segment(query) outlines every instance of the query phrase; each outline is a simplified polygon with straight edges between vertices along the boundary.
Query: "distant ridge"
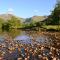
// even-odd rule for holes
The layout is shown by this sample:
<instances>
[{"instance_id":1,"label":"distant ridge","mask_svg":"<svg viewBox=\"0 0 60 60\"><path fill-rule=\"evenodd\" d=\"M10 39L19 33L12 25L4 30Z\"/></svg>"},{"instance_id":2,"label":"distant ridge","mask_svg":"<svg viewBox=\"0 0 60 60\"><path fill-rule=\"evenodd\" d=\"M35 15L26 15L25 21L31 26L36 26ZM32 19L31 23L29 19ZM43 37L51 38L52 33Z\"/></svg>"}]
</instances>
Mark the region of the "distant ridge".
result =
<instances>
[{"instance_id":1,"label":"distant ridge","mask_svg":"<svg viewBox=\"0 0 60 60\"><path fill-rule=\"evenodd\" d=\"M32 16L34 17L26 18L26 19L24 23L36 22L44 21L47 17L48 16Z\"/></svg>"},{"instance_id":2,"label":"distant ridge","mask_svg":"<svg viewBox=\"0 0 60 60\"><path fill-rule=\"evenodd\" d=\"M10 20L12 17L15 17L21 20L22 22L24 19L19 17L12 14L0 14L0 18L4 19L4 21Z\"/></svg>"},{"instance_id":3,"label":"distant ridge","mask_svg":"<svg viewBox=\"0 0 60 60\"><path fill-rule=\"evenodd\" d=\"M46 19L47 16L34 16L33 15L32 20L36 22L43 21L45 19Z\"/></svg>"},{"instance_id":4,"label":"distant ridge","mask_svg":"<svg viewBox=\"0 0 60 60\"><path fill-rule=\"evenodd\" d=\"M1 18L5 20L10 20L12 16L15 16L11 14L1 14L0 17Z\"/></svg>"},{"instance_id":5,"label":"distant ridge","mask_svg":"<svg viewBox=\"0 0 60 60\"><path fill-rule=\"evenodd\" d=\"M31 21L36 22L42 21L46 19L48 17L46 16L35 16L28 18L25 19L17 16L13 14L5 13L7 14L0 14L0 18L4 19L4 21L10 20L12 18L10 17L15 17L19 19L19 21L20 19L22 23L23 22L28 23L26 22L30 23Z\"/></svg>"}]
</instances>

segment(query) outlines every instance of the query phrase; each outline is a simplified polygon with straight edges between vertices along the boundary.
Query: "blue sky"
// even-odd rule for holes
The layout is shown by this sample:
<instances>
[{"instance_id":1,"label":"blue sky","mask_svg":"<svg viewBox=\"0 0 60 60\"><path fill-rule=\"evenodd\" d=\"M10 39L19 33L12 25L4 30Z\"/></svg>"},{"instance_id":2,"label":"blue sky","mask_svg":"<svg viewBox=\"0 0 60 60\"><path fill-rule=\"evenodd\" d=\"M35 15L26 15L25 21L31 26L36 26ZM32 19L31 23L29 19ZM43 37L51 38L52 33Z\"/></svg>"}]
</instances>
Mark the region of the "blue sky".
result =
<instances>
[{"instance_id":1,"label":"blue sky","mask_svg":"<svg viewBox=\"0 0 60 60\"><path fill-rule=\"evenodd\" d=\"M25 18L30 17L36 15L40 15L41 16L45 15L49 15L55 6L56 2L56 0L0 0L0 14L9 12L15 14L17 16Z\"/></svg>"}]
</instances>

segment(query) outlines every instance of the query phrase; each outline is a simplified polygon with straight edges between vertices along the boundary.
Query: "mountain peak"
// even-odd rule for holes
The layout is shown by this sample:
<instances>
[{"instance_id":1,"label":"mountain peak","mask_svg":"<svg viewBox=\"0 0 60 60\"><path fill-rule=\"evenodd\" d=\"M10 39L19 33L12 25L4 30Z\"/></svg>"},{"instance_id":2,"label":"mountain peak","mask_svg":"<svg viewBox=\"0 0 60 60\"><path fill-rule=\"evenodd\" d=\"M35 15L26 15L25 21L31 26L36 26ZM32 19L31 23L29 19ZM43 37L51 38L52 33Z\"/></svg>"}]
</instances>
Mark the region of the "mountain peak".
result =
<instances>
[{"instance_id":1,"label":"mountain peak","mask_svg":"<svg viewBox=\"0 0 60 60\"><path fill-rule=\"evenodd\" d=\"M7 20L11 19L11 17L15 15L12 14L1 14L0 17L1 18L5 20Z\"/></svg>"},{"instance_id":2,"label":"mountain peak","mask_svg":"<svg viewBox=\"0 0 60 60\"><path fill-rule=\"evenodd\" d=\"M44 16L34 16L33 15L32 20L36 22L42 21L47 18Z\"/></svg>"}]
</instances>

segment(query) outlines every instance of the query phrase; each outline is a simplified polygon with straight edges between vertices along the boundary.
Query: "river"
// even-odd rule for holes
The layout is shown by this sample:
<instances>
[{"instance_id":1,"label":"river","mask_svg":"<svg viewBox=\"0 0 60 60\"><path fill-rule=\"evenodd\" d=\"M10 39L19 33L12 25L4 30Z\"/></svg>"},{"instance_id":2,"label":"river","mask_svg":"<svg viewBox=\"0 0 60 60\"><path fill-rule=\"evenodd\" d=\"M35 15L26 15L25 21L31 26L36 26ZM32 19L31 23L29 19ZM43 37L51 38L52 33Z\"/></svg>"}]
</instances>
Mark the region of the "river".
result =
<instances>
[{"instance_id":1,"label":"river","mask_svg":"<svg viewBox=\"0 0 60 60\"><path fill-rule=\"evenodd\" d=\"M0 42L1 42L6 39L7 40L14 40L18 41L19 39L19 41L24 40L29 40L27 41L31 40L32 42L30 43L35 42L36 44L36 42L41 44L52 45L56 42L56 43L58 43L60 38L59 39L60 35L60 32L50 32L36 31L24 30L25 31L21 30L13 29L7 32L8 31L5 31L3 32L1 29L0 34ZM58 39L56 39L57 36ZM56 34L56 38L55 36ZM56 40L57 40L58 41L56 41Z\"/></svg>"},{"instance_id":2,"label":"river","mask_svg":"<svg viewBox=\"0 0 60 60\"><path fill-rule=\"evenodd\" d=\"M2 32L4 31L0 30L0 51L1 57L3 54L3 57L5 53L6 54L8 55L8 51L9 53L8 49L14 50L17 46L19 44L26 44L24 45L28 44L26 45L32 45L32 46L36 44L38 45L41 44L39 45L49 46L56 47L54 48L60 49L60 40L59 36L60 38L60 33L58 32L53 32L39 31L35 31L25 30L21 30L13 29L7 32L7 31ZM10 52L11 54L11 51ZM16 51L15 50L15 52L16 52ZM2 53L1 54L1 52L2 52ZM6 57L7 59L7 56Z\"/></svg>"}]
</instances>

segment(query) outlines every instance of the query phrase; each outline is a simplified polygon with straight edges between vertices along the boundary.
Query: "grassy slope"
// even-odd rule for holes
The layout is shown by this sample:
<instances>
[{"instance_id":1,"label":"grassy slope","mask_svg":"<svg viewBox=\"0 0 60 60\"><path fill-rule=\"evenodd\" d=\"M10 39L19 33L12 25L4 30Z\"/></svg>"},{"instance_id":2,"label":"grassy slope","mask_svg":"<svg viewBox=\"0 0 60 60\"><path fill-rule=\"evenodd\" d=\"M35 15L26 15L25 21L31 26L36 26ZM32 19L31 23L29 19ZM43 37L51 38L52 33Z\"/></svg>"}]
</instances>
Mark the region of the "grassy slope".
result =
<instances>
[{"instance_id":1,"label":"grassy slope","mask_svg":"<svg viewBox=\"0 0 60 60\"><path fill-rule=\"evenodd\" d=\"M46 25L41 27L44 27L42 28L49 29L60 30L60 24L59 26L57 25Z\"/></svg>"}]
</instances>

